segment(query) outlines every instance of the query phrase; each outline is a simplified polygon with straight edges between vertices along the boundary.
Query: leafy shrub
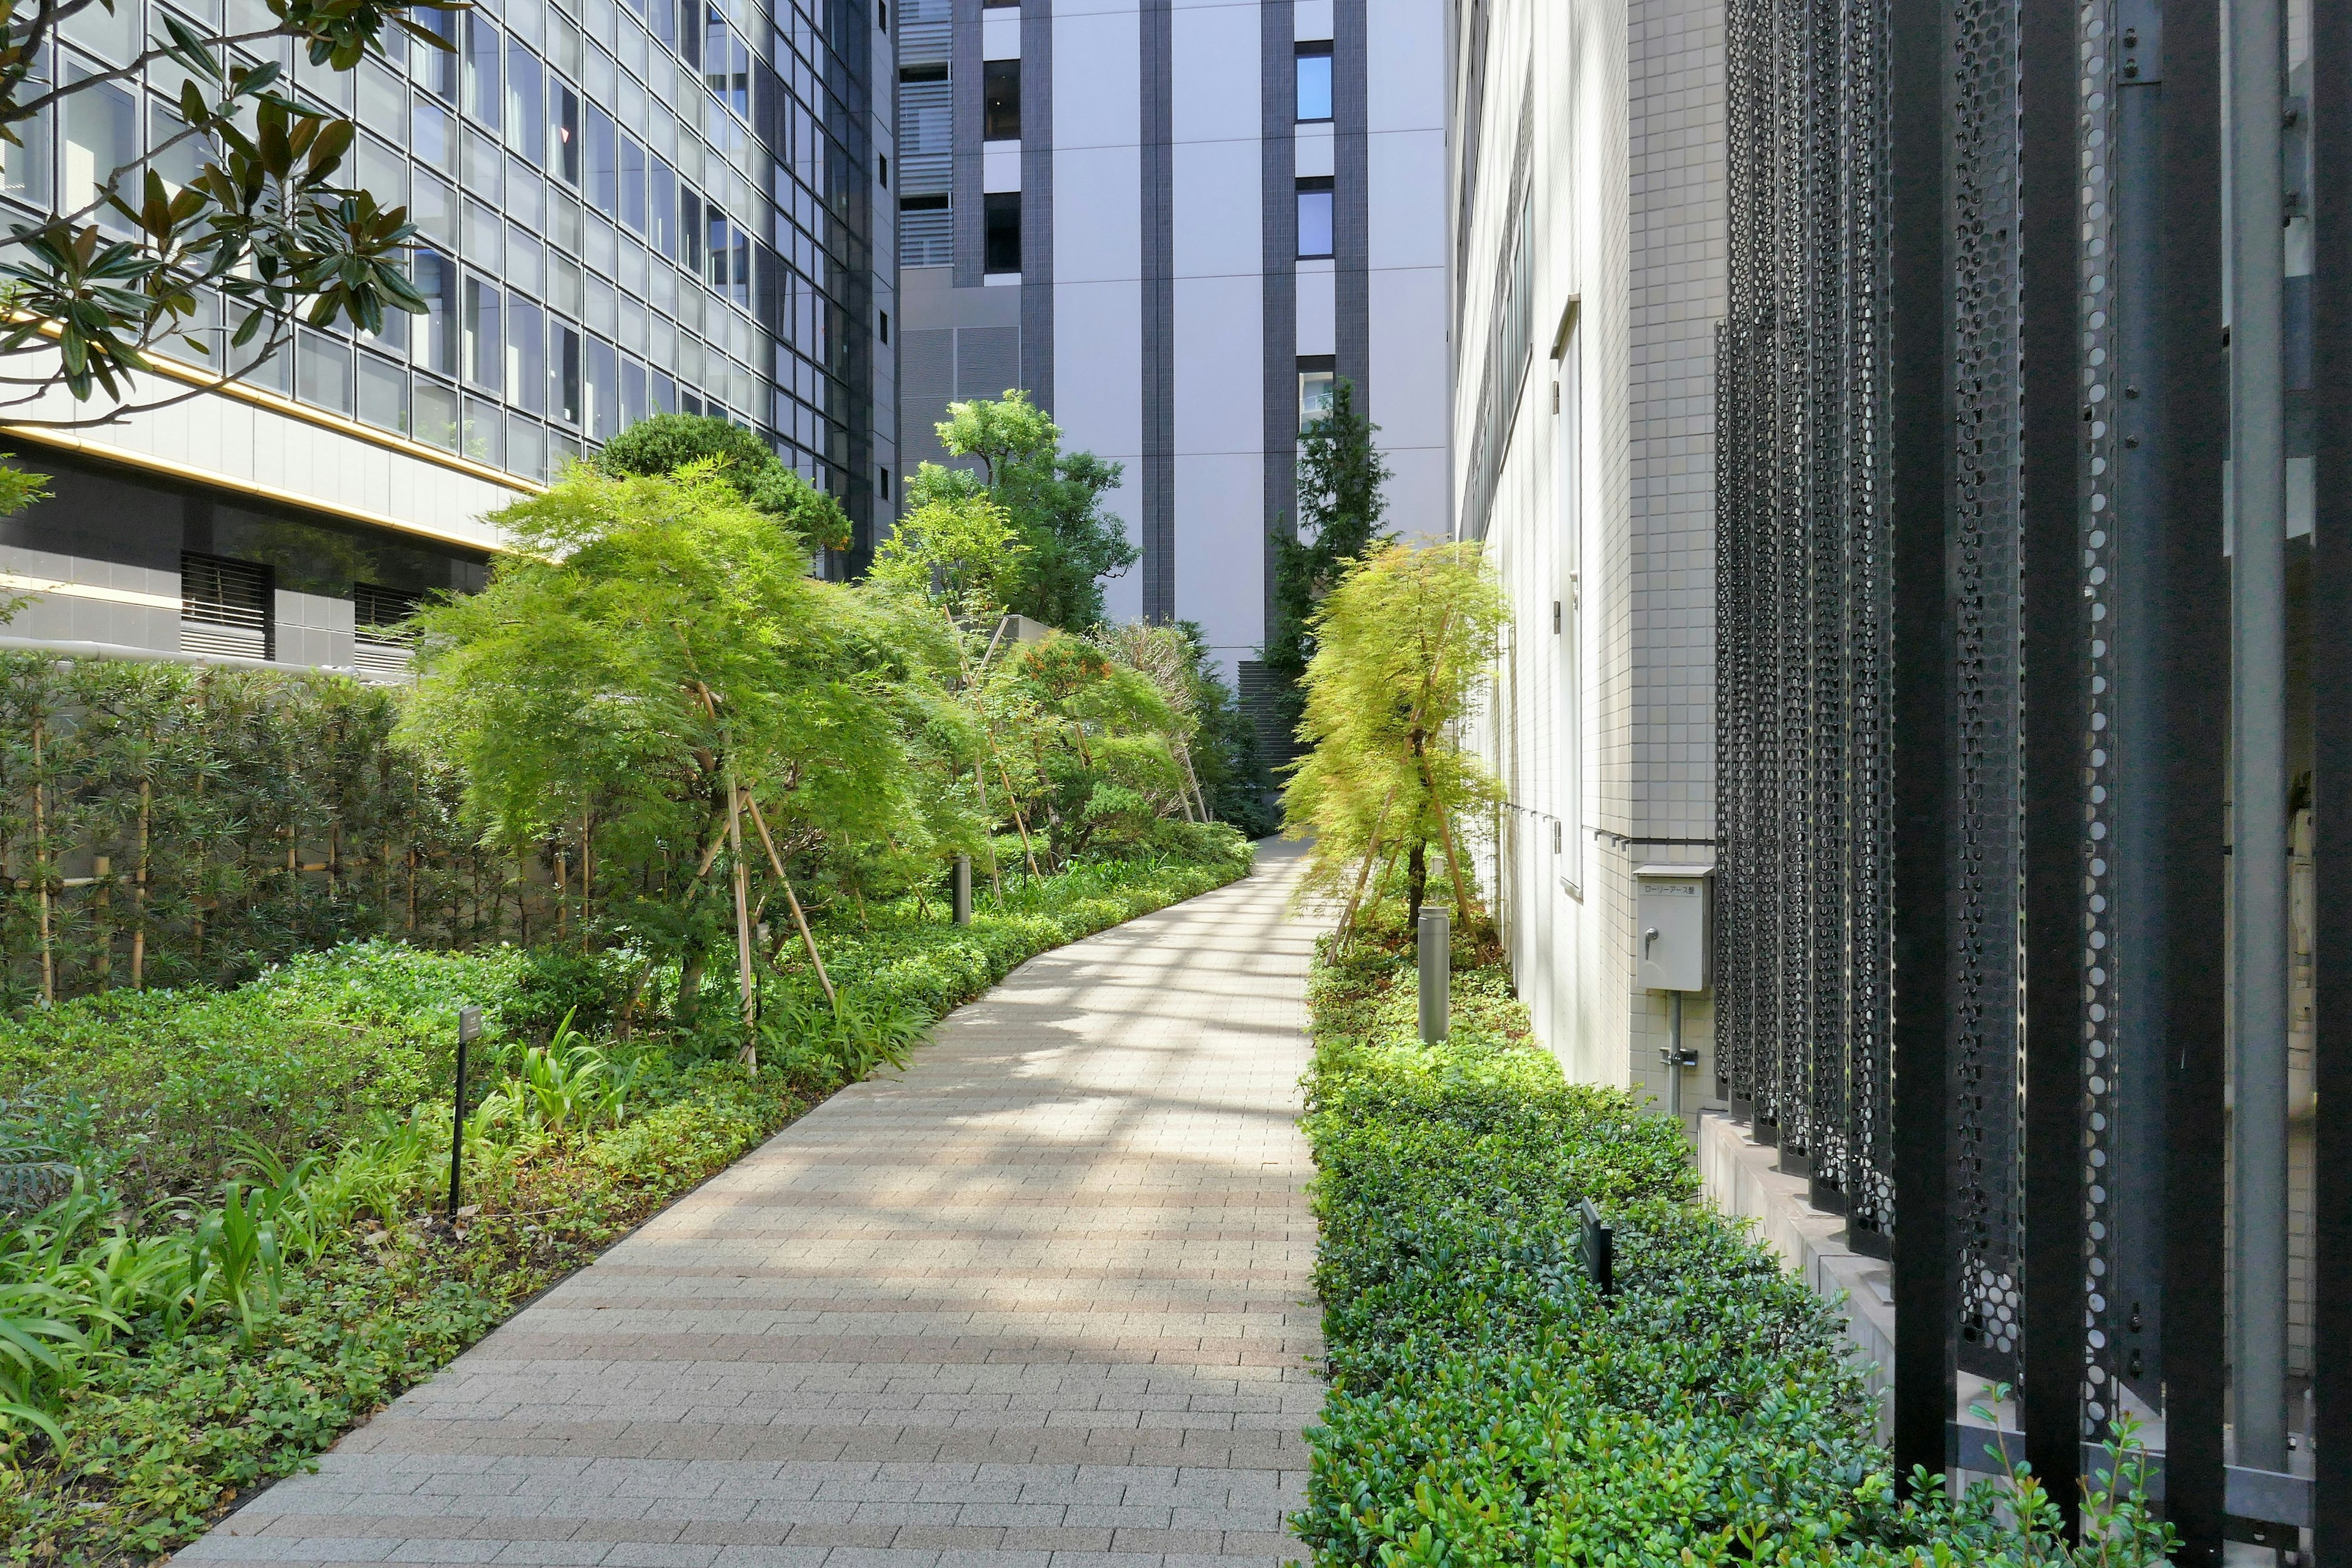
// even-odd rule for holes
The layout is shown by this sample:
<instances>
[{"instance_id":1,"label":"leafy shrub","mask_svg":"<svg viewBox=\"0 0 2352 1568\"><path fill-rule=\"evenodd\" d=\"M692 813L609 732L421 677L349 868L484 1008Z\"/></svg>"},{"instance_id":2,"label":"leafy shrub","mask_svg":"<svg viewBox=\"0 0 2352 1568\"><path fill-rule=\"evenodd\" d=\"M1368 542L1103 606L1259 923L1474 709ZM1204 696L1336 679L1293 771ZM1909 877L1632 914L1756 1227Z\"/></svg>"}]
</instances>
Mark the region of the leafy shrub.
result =
<instances>
[{"instance_id":1,"label":"leafy shrub","mask_svg":"<svg viewBox=\"0 0 2352 1568\"><path fill-rule=\"evenodd\" d=\"M1418 1042L1413 973L1400 952L1358 946L1355 957L1319 967L1312 984L1317 1044L1306 1124L1318 1163L1318 1265L1332 1388L1312 1447L1307 1507L1293 1521L1318 1564L1681 1563L2154 1563L2168 1542L2133 1494L2133 1458L2118 1453L2123 1485L2087 1499L2091 1545L2069 1552L2055 1510L2027 1474L1947 1500L1937 1480L1901 1501L1834 1312L1738 1226L1700 1203L1680 1129L1621 1090L1566 1083L1553 1058L1535 1041L1498 966L1455 975L1452 1038L1433 1047ZM1615 1293L1600 1296L1578 1258L1578 1204L1590 1197L1616 1228Z\"/></svg>"},{"instance_id":2,"label":"leafy shrub","mask_svg":"<svg viewBox=\"0 0 2352 1568\"><path fill-rule=\"evenodd\" d=\"M526 888L516 864L483 849L457 813L457 779L446 769L386 744L399 709L394 693L338 676L103 660L62 660L30 651L0 654L0 1005L56 999L110 987L233 984L292 953L381 932L435 946L478 942L507 930L505 909Z\"/></svg>"},{"instance_id":3,"label":"leafy shrub","mask_svg":"<svg viewBox=\"0 0 2352 1568\"><path fill-rule=\"evenodd\" d=\"M1062 878L1008 885L1002 909L984 897L971 926L952 927L940 907L879 909L871 930L824 932L843 1006L810 1005L792 971L772 975L759 1070L735 1064L732 1033L714 1053L690 1030L646 1028L625 1042L582 1032L593 1012L609 1018L635 986L642 957L492 949L459 955L363 942L293 961L234 993L115 994L0 1027L1 1163L62 1164L70 1190L0 1233L0 1517L16 1561L89 1562L166 1552L197 1534L242 1488L299 1469L345 1429L479 1338L516 1307L842 1084L906 1055L929 1024L1034 952L1230 880L1248 868L1249 851L1228 835L1204 860L1156 857L1081 865ZM451 1131L448 1102L457 1007L485 1007L479 1099L466 1119L466 1205L452 1225L438 1215Z\"/></svg>"}]
</instances>

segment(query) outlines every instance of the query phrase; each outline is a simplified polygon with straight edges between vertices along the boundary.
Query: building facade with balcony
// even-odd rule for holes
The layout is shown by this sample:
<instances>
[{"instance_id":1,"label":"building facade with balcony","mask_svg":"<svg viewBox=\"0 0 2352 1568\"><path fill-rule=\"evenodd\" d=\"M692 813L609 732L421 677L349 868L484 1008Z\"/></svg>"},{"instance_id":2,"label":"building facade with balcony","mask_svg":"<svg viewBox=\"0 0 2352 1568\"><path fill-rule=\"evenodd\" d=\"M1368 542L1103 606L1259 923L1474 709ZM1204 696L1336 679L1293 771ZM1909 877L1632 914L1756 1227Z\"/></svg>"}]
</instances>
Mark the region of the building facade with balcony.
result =
<instances>
[{"instance_id":1,"label":"building facade with balcony","mask_svg":"<svg viewBox=\"0 0 2352 1568\"><path fill-rule=\"evenodd\" d=\"M506 0L428 16L450 47L410 42L340 74L275 44L298 96L356 119L349 176L419 226L411 273L432 307L374 335L298 328L287 348L225 391L80 430L0 423L0 437L26 467L54 475L53 498L0 523L0 584L34 601L2 631L11 638L367 670L397 652L371 630L397 621L421 593L473 586L500 542L483 516L651 412L712 414L759 431L789 463L845 503L864 552L896 463L891 350L895 233L873 224L891 154L889 18L863 0ZM0 205L20 220L82 206L104 175L173 135L170 71L159 68L72 96L5 153ZM75 16L42 70L93 74L130 58L163 25L167 0L121 0ZM248 0L186 1L180 19L198 29L267 30L268 13ZM194 353L142 387L147 398L205 374ZM59 394L16 414L29 421L89 414ZM256 64L274 52L265 38L242 50Z\"/></svg>"}]
</instances>

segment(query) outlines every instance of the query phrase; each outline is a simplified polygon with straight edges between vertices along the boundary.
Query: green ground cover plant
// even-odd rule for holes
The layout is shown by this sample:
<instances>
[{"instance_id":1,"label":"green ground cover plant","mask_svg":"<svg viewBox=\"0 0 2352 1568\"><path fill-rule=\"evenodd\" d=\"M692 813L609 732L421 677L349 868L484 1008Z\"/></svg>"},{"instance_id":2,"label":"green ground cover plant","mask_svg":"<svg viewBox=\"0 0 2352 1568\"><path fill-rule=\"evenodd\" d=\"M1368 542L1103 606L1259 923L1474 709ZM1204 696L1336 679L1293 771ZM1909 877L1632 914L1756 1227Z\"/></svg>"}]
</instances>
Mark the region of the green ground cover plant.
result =
<instances>
[{"instance_id":1,"label":"green ground cover plant","mask_svg":"<svg viewBox=\"0 0 2352 1568\"><path fill-rule=\"evenodd\" d=\"M2169 1535L2138 1500L2137 1452L2125 1433L2105 1474L2122 1479L2083 1499L2085 1544L2068 1544L2055 1507L2025 1470L1953 1500L1923 1476L1901 1497L1833 1311L1744 1230L1702 1202L1680 1129L1619 1090L1568 1083L1512 997L1506 970L1465 940L1457 945L1452 1037L1433 1047L1417 1040L1415 978L1402 930L1390 925L1322 958L1312 983L1315 1041L1306 1124L1319 1170L1315 1197L1331 1392L1312 1447L1307 1507L1293 1521L1319 1568L1349 1564L1969 1564L2141 1565L2163 1561ZM1578 1253L1578 1202L1590 1197L1616 1229L1615 1293L1603 1297L1586 1278Z\"/></svg>"},{"instance_id":2,"label":"green ground cover plant","mask_svg":"<svg viewBox=\"0 0 2352 1568\"><path fill-rule=\"evenodd\" d=\"M827 1006L786 952L759 973L757 1066L743 1063L732 974L685 989L677 962L647 973L641 951L625 946L427 952L378 940L298 958L231 992L110 993L0 1023L0 1530L16 1563L137 1560L184 1545L250 1486L301 1468L339 1435L462 1351L531 1297L840 1086L904 1056L930 1023L1031 955L1229 881L1249 868L1250 849L1229 827L1176 823L1156 843L1036 879L1009 874L1001 900L983 891L970 926L955 927L934 890L817 922L839 1003ZM444 1215L457 1008L486 1009L466 1123L467 1205Z\"/></svg>"}]
</instances>

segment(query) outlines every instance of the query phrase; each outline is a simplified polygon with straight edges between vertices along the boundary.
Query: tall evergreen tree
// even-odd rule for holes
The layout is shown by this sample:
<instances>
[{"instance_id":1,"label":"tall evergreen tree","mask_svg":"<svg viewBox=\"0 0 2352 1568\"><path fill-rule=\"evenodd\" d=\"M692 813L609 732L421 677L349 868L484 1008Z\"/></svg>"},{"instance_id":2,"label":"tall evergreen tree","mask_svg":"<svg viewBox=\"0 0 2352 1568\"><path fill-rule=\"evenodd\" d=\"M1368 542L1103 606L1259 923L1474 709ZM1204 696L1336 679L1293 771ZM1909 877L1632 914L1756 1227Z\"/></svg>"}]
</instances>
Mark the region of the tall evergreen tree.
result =
<instances>
[{"instance_id":1,"label":"tall evergreen tree","mask_svg":"<svg viewBox=\"0 0 2352 1568\"><path fill-rule=\"evenodd\" d=\"M1313 620L1317 607L1336 585L1347 566L1395 537L1381 528L1386 505L1381 490L1391 472L1372 442L1379 427L1358 409L1354 385L1345 378L1335 381L1329 412L1305 430L1297 469L1298 512L1297 538L1276 536L1276 617L1265 647L1265 663L1284 682L1285 723L1296 725L1304 707L1297 688L1317 649Z\"/></svg>"}]
</instances>

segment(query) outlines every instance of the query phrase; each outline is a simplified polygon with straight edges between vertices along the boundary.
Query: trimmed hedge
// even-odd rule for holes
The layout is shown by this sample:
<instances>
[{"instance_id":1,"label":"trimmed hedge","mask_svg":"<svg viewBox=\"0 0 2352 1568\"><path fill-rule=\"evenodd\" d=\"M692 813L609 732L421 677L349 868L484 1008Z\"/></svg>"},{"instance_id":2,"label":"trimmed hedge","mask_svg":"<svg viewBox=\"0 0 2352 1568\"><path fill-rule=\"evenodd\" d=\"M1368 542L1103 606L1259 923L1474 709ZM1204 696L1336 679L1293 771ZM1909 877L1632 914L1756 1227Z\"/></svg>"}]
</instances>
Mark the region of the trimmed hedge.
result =
<instances>
[{"instance_id":1,"label":"trimmed hedge","mask_svg":"<svg viewBox=\"0 0 2352 1568\"><path fill-rule=\"evenodd\" d=\"M1315 1195L1331 1392L1312 1447L1307 1507L1292 1521L1319 1564L2157 1563L2164 1534L2134 1502L2099 1495L2089 1503L2109 1541L2105 1554L2062 1546L2054 1510L2025 1474L1947 1501L1937 1480L1902 1502L1835 1313L1737 1225L1701 1203L1681 1130L1620 1090L1570 1083L1536 1039L1499 964L1455 974L1452 1038L1434 1048L1418 1043L1414 973L1399 943L1319 966L1311 985L1316 1045L1306 1126L1320 1172ZM1578 1259L1578 1201L1590 1196L1616 1229L1615 1294L1600 1297Z\"/></svg>"},{"instance_id":2,"label":"trimmed hedge","mask_svg":"<svg viewBox=\"0 0 2352 1568\"><path fill-rule=\"evenodd\" d=\"M453 1231L432 1216L446 1170L450 1047L458 1003L481 1003L499 1063L572 1009L607 1016L635 978L633 964L546 950L437 954L378 942L299 958L236 992L93 998L0 1026L0 1089L55 1147L75 1132L68 1154L132 1222L185 1226L225 1177L258 1180L248 1139L289 1163L310 1152L331 1156L315 1179L332 1179L341 1161L380 1158L404 1172L405 1206L399 1219L355 1211L310 1261L288 1268L284 1291L247 1334L217 1311L182 1332L145 1318L85 1361L60 1396L61 1448L21 1426L0 1431L0 1526L13 1563L109 1562L167 1552L195 1537L247 1487L307 1468L339 1435L469 1346L528 1300L847 1081L869 1058L765 1048L756 1077L687 1032L605 1047L630 1084L617 1124L541 1132L509 1145L499 1165L469 1174L467 1198L481 1206ZM844 1000L919 1002L940 1013L971 998L1028 956L1227 883L1250 868L1249 847L1222 831L1198 858L1107 861L1008 890L1004 910L982 896L971 927L947 925L941 908L877 910L871 930L821 931ZM0 1239L0 1289L37 1278L53 1223L37 1215ZM399 1164L404 1133L431 1144L423 1164ZM153 1211L127 1201L131 1192L178 1200ZM422 1100L428 1109L404 1122L386 1116Z\"/></svg>"}]
</instances>

